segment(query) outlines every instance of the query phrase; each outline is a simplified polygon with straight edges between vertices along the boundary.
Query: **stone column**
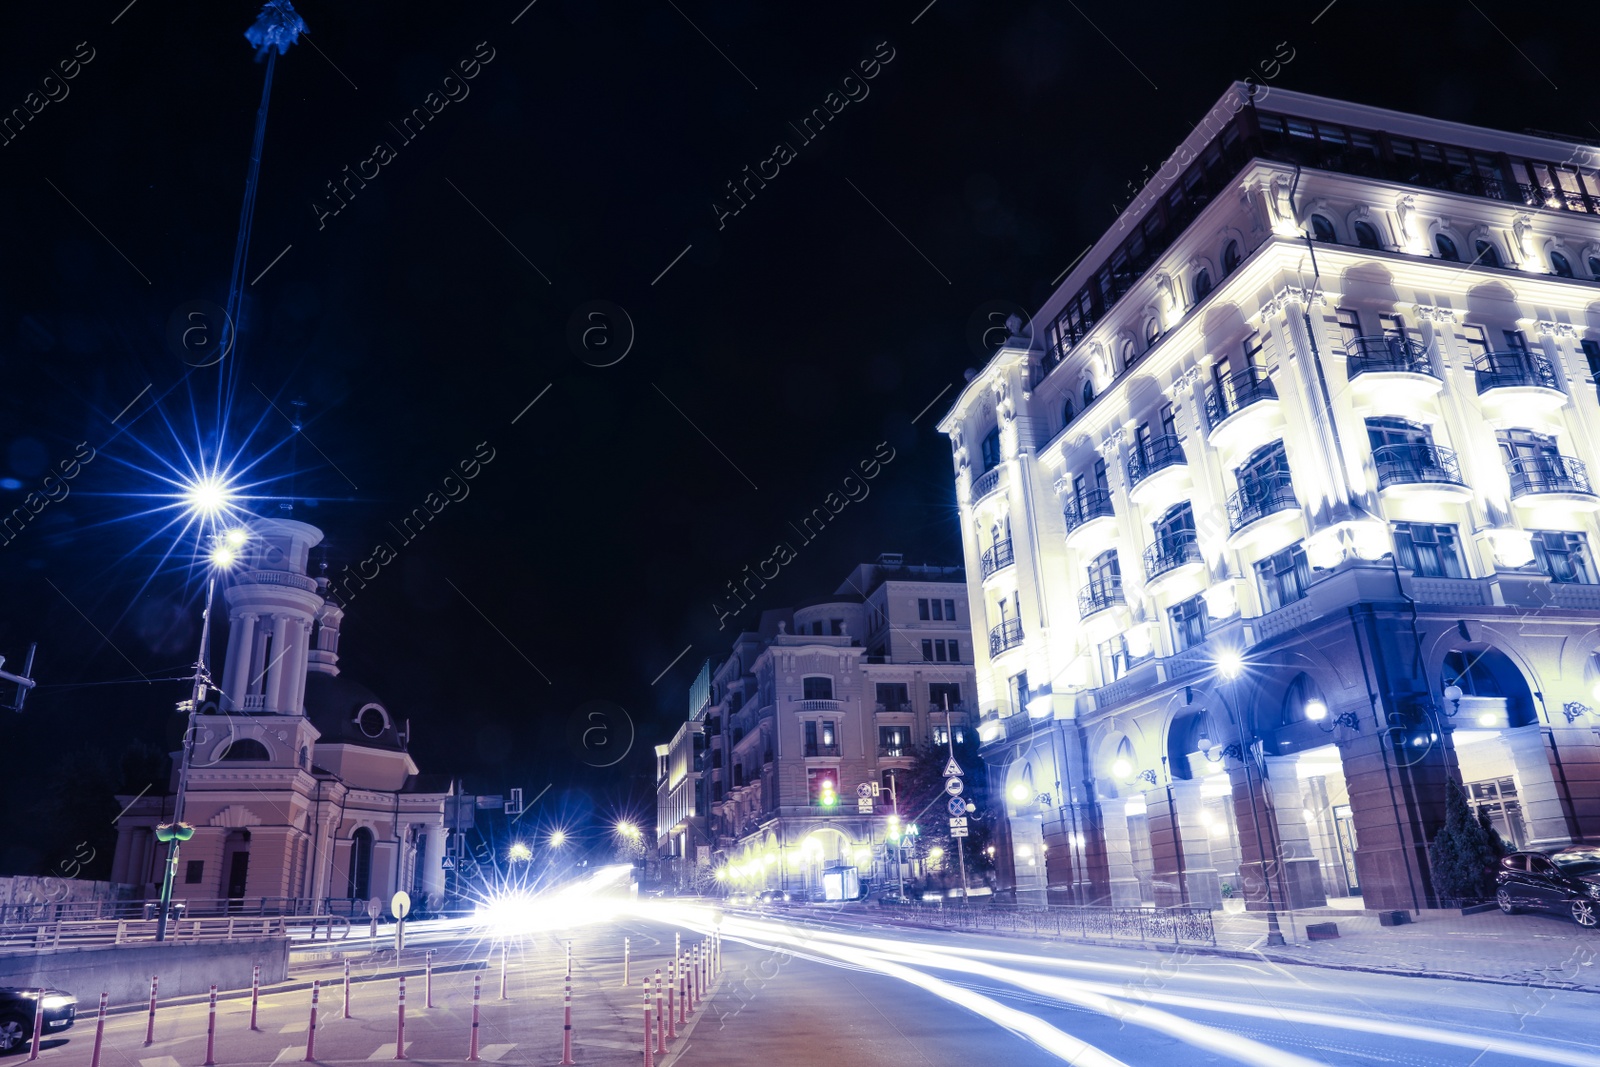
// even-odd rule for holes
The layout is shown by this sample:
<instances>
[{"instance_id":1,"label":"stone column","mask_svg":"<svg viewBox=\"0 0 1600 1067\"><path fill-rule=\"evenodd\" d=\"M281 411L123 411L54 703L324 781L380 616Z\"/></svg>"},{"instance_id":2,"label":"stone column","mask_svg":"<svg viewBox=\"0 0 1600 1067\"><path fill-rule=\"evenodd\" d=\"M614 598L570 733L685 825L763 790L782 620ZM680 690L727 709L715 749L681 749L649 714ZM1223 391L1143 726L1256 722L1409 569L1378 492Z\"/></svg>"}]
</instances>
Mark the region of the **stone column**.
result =
<instances>
[{"instance_id":1,"label":"stone column","mask_svg":"<svg viewBox=\"0 0 1600 1067\"><path fill-rule=\"evenodd\" d=\"M1215 910L1221 907L1220 878L1212 857L1209 829L1202 818L1204 807L1201 794L1202 780L1175 780L1169 788L1182 850L1186 901L1191 906Z\"/></svg>"},{"instance_id":2,"label":"stone column","mask_svg":"<svg viewBox=\"0 0 1600 1067\"><path fill-rule=\"evenodd\" d=\"M1282 884L1277 880L1279 869L1271 807L1266 794L1267 788L1252 755L1246 754L1249 765L1231 755L1227 757L1227 772L1230 781L1240 855L1238 891L1249 911L1266 911L1274 902L1280 909L1284 906ZM1269 879L1273 880L1269 896Z\"/></svg>"},{"instance_id":3,"label":"stone column","mask_svg":"<svg viewBox=\"0 0 1600 1067\"><path fill-rule=\"evenodd\" d=\"M1502 731L1501 736L1510 752L1518 790L1518 796L1529 839L1525 847L1531 849L1559 847L1573 843L1566 808L1552 772L1551 757L1553 745L1552 730L1537 724Z\"/></svg>"},{"instance_id":4,"label":"stone column","mask_svg":"<svg viewBox=\"0 0 1600 1067\"><path fill-rule=\"evenodd\" d=\"M270 649L270 658L262 665L266 675L264 689L264 710L275 712L284 710L283 684L285 676L286 643L291 619L282 615L273 615L272 620L272 639Z\"/></svg>"},{"instance_id":5,"label":"stone column","mask_svg":"<svg viewBox=\"0 0 1600 1067\"><path fill-rule=\"evenodd\" d=\"M229 637L223 676L224 691L222 705L225 710L241 710L249 682L249 668L256 637L258 616L253 613L242 613L234 620L233 629Z\"/></svg>"},{"instance_id":6,"label":"stone column","mask_svg":"<svg viewBox=\"0 0 1600 1067\"><path fill-rule=\"evenodd\" d=\"M1125 812L1126 798L1099 798L1100 818L1106 850L1106 863L1109 874L1110 905L1118 907L1138 907L1143 903L1140 885L1134 868L1128 822Z\"/></svg>"},{"instance_id":7,"label":"stone column","mask_svg":"<svg viewBox=\"0 0 1600 1067\"><path fill-rule=\"evenodd\" d=\"M1158 908L1187 904L1186 867L1181 828L1171 786L1153 788L1145 791L1147 814L1153 861L1153 901Z\"/></svg>"},{"instance_id":8,"label":"stone column","mask_svg":"<svg viewBox=\"0 0 1600 1067\"><path fill-rule=\"evenodd\" d=\"M1305 817L1306 807L1302 788L1297 775L1297 759L1293 757L1268 757L1266 761L1268 773L1267 784L1277 832L1280 865L1290 908L1323 907L1327 902L1318 858L1312 848L1310 834Z\"/></svg>"}]
</instances>

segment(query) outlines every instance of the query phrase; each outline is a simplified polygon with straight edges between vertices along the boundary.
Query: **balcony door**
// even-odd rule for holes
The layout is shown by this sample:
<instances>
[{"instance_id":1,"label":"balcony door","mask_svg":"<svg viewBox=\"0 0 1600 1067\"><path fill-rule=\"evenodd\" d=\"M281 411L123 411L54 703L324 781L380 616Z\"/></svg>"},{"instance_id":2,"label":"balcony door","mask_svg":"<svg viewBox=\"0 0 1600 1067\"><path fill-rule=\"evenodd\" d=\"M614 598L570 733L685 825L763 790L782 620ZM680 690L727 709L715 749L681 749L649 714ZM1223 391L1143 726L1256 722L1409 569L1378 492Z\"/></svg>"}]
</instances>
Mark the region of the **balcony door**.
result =
<instances>
[{"instance_id":1,"label":"balcony door","mask_svg":"<svg viewBox=\"0 0 1600 1067\"><path fill-rule=\"evenodd\" d=\"M1120 568L1116 550L1107 550L1093 559L1088 567L1088 588L1096 603L1102 604L1120 596Z\"/></svg>"},{"instance_id":2,"label":"balcony door","mask_svg":"<svg viewBox=\"0 0 1600 1067\"><path fill-rule=\"evenodd\" d=\"M1280 487L1289 484L1289 468L1285 451L1281 441L1276 441L1253 452L1235 472L1239 490L1242 498L1249 503L1260 503L1272 499Z\"/></svg>"},{"instance_id":3,"label":"balcony door","mask_svg":"<svg viewBox=\"0 0 1600 1067\"><path fill-rule=\"evenodd\" d=\"M1185 501L1169 509L1154 525L1155 542L1163 547L1163 554L1175 553L1182 550L1182 546L1195 540L1196 528L1191 502Z\"/></svg>"},{"instance_id":4,"label":"balcony door","mask_svg":"<svg viewBox=\"0 0 1600 1067\"><path fill-rule=\"evenodd\" d=\"M1394 417L1378 417L1366 419L1370 447L1375 453L1380 449L1391 446L1400 446L1404 451L1400 454L1412 454L1412 449L1431 448L1433 444L1429 427L1408 420Z\"/></svg>"},{"instance_id":5,"label":"balcony door","mask_svg":"<svg viewBox=\"0 0 1600 1067\"><path fill-rule=\"evenodd\" d=\"M1497 435L1503 457L1514 479L1516 475L1523 475L1540 484L1562 473L1561 455L1555 438L1522 429L1501 430Z\"/></svg>"}]
</instances>

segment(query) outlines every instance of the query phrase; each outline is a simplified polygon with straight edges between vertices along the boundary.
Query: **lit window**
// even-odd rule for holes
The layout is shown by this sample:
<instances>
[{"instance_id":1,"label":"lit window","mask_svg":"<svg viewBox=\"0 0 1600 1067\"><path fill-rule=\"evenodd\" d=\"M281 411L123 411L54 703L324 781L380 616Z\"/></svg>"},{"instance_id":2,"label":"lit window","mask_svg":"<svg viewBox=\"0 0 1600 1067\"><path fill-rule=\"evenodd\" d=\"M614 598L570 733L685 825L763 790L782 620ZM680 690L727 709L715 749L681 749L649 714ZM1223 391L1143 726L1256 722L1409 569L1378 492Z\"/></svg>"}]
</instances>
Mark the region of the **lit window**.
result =
<instances>
[{"instance_id":1,"label":"lit window","mask_svg":"<svg viewBox=\"0 0 1600 1067\"><path fill-rule=\"evenodd\" d=\"M1275 610L1304 597L1310 584L1309 567L1303 548L1298 543L1258 562L1255 567L1263 596L1264 608L1269 611Z\"/></svg>"},{"instance_id":2,"label":"lit window","mask_svg":"<svg viewBox=\"0 0 1600 1067\"><path fill-rule=\"evenodd\" d=\"M1410 570L1419 577L1460 578L1466 576L1456 528L1452 525L1401 522L1393 524L1399 565Z\"/></svg>"},{"instance_id":3,"label":"lit window","mask_svg":"<svg viewBox=\"0 0 1600 1067\"><path fill-rule=\"evenodd\" d=\"M1597 584L1596 572L1585 534L1578 532L1556 531L1533 531L1532 543L1537 567L1558 583L1581 584Z\"/></svg>"},{"instance_id":4,"label":"lit window","mask_svg":"<svg viewBox=\"0 0 1600 1067\"><path fill-rule=\"evenodd\" d=\"M1197 595L1168 608L1168 614L1174 637L1174 650L1181 652L1206 640L1209 627L1209 620L1203 595Z\"/></svg>"}]
</instances>

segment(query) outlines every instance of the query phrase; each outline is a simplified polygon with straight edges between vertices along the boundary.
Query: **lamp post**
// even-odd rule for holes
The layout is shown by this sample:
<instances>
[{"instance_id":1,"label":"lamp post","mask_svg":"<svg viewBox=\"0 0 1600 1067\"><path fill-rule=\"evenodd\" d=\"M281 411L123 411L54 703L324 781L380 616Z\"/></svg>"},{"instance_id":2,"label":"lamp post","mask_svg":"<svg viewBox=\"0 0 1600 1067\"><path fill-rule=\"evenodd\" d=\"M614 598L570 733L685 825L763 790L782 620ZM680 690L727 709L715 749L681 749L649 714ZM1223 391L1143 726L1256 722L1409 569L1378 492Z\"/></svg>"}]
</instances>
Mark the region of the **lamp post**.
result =
<instances>
[{"instance_id":1,"label":"lamp post","mask_svg":"<svg viewBox=\"0 0 1600 1067\"><path fill-rule=\"evenodd\" d=\"M217 571L230 567L246 538L244 531L236 529L216 538L210 555L206 597L190 699L178 702L177 711L187 714L171 823L167 828L157 827L157 837L168 845L159 902L156 941L165 941L180 843L191 838L194 830L183 822L188 776L192 759L196 719L211 683L207 659L207 653ZM192 510L203 521L210 520L228 507L229 494L225 485L217 478L203 479L190 489L188 496Z\"/></svg>"},{"instance_id":2,"label":"lamp post","mask_svg":"<svg viewBox=\"0 0 1600 1067\"><path fill-rule=\"evenodd\" d=\"M1281 931L1273 886L1274 879L1267 874L1268 855L1267 842L1263 837L1260 822L1261 813L1250 768L1253 755L1250 743L1247 739L1242 714L1237 699L1229 700L1227 691L1243 671L1243 657L1235 650L1224 650L1216 659L1216 668L1224 683L1219 691L1236 726L1237 743L1229 746L1224 755L1232 750L1243 766L1247 789L1266 891L1268 933L1266 942L1270 946L1283 946L1285 942ZM1267 838L1276 837L1269 831Z\"/></svg>"}]
</instances>

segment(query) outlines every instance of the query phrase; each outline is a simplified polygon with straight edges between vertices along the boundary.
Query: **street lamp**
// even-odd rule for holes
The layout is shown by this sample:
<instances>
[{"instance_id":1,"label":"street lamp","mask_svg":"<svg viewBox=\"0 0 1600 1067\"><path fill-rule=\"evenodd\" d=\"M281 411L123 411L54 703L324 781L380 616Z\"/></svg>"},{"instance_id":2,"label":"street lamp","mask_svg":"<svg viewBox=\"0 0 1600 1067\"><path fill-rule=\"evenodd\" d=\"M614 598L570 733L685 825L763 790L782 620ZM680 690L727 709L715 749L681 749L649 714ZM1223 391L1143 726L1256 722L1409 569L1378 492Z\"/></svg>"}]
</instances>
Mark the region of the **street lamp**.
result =
<instances>
[{"instance_id":1,"label":"street lamp","mask_svg":"<svg viewBox=\"0 0 1600 1067\"><path fill-rule=\"evenodd\" d=\"M1225 648L1218 653L1214 662L1215 668L1224 683L1218 691L1235 723L1238 740L1236 744L1228 746L1222 755L1233 755L1243 766L1258 849L1266 892L1268 934L1266 943L1270 946L1283 946L1285 942L1280 927L1273 886L1274 879L1268 876L1268 851L1260 823L1260 809L1250 767L1252 760L1251 746L1246 737L1242 713L1236 699L1230 701L1227 691L1243 672L1244 664L1243 656L1237 649ZM1274 836L1269 830L1268 837Z\"/></svg>"},{"instance_id":2,"label":"street lamp","mask_svg":"<svg viewBox=\"0 0 1600 1067\"><path fill-rule=\"evenodd\" d=\"M176 710L187 715L171 824L164 835L158 827L158 840L165 838L167 856L159 902L156 941L165 941L180 843L192 837L193 828L183 823L188 774L192 758L196 717L204 703L211 681L207 660L207 653L217 573L230 567L237 560L237 551L249 537L243 529L232 529L220 535L212 534L213 546L208 558L207 592L190 699L178 703ZM192 516L203 524L210 524L229 510L232 496L223 480L214 475L202 478L191 484L185 495Z\"/></svg>"},{"instance_id":3,"label":"street lamp","mask_svg":"<svg viewBox=\"0 0 1600 1067\"><path fill-rule=\"evenodd\" d=\"M552 832L548 837L549 845L553 848L561 848L567 842L567 834L562 830L559 829Z\"/></svg>"}]
</instances>

